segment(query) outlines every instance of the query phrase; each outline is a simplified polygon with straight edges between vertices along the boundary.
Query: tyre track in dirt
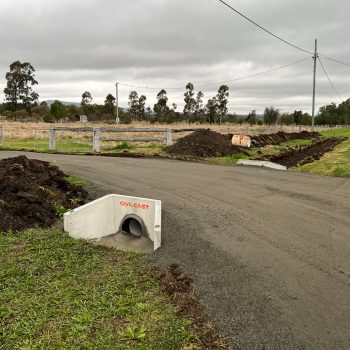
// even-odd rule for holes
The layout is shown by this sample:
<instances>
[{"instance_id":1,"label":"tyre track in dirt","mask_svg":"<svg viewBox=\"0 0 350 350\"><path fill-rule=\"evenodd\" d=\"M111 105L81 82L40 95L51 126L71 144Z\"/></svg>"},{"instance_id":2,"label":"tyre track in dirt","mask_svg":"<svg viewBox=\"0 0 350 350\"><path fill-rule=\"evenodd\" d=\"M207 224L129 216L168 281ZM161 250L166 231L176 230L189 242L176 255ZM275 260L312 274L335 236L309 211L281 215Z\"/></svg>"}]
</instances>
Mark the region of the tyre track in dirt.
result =
<instances>
[{"instance_id":1,"label":"tyre track in dirt","mask_svg":"<svg viewBox=\"0 0 350 350\"><path fill-rule=\"evenodd\" d=\"M160 264L179 263L194 279L195 290L206 307L207 313L235 349L350 349L350 229L350 179L334 178L289 172L281 172L258 168L228 167L166 160L105 158L36 154L25 153L29 157L56 162L64 169L92 181L101 195L109 192L157 198L163 200L163 247L149 259ZM0 157L14 156L22 152L0 152Z\"/></svg>"}]
</instances>

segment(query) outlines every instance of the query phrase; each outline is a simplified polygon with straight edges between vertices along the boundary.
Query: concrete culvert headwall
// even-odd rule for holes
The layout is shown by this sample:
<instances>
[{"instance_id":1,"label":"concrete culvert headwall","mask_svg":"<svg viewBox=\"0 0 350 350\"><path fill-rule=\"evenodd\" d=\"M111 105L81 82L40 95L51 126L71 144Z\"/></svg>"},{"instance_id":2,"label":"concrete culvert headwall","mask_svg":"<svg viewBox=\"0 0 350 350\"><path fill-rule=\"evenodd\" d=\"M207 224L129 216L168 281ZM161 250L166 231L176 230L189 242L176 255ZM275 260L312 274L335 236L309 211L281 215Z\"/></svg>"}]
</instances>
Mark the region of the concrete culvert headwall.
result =
<instances>
[{"instance_id":1,"label":"concrete culvert headwall","mask_svg":"<svg viewBox=\"0 0 350 350\"><path fill-rule=\"evenodd\" d=\"M98 199L83 206L70 211L64 214L64 228L72 237L93 240L100 239L117 233L123 231L127 234L124 238L129 238L127 241L131 247L140 245L143 239L153 242L153 249L155 250L161 247L161 201L143 198L111 194Z\"/></svg>"}]
</instances>

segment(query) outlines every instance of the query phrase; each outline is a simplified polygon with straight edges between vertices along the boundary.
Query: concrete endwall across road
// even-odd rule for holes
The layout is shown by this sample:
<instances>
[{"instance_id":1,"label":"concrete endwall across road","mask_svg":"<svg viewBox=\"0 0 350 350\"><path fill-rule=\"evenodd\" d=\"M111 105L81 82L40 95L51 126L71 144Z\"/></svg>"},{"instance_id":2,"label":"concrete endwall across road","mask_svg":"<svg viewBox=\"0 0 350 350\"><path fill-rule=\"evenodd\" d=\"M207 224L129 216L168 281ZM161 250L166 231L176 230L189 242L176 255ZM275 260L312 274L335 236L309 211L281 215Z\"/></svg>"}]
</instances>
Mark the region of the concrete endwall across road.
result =
<instances>
[{"instance_id":1,"label":"concrete endwall across road","mask_svg":"<svg viewBox=\"0 0 350 350\"><path fill-rule=\"evenodd\" d=\"M29 157L53 162L70 172L87 179L96 185L100 195L112 193L161 199L163 204L163 247L150 258L161 264L178 263L193 276L195 289L203 302L210 317L227 338L230 344L237 349L350 349L350 179L325 177L291 172L281 172L268 169L220 166L166 160L113 158L12 152L0 152L0 158L25 154Z\"/></svg>"}]
</instances>

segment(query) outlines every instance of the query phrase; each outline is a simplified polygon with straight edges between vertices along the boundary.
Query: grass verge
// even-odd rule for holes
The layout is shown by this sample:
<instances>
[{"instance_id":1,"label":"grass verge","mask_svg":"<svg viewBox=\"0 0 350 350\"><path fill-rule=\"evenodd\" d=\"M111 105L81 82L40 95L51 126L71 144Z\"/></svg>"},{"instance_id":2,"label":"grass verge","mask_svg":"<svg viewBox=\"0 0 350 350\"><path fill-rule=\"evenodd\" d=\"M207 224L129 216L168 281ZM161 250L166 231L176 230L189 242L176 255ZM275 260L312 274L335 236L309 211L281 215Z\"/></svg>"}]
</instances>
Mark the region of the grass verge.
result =
<instances>
[{"instance_id":1,"label":"grass verge","mask_svg":"<svg viewBox=\"0 0 350 350\"><path fill-rule=\"evenodd\" d=\"M206 162L212 164L230 165L235 164L241 159L250 159L254 158L250 155L247 155L243 153L238 153L229 156L212 158L206 158Z\"/></svg>"},{"instance_id":2,"label":"grass verge","mask_svg":"<svg viewBox=\"0 0 350 350\"><path fill-rule=\"evenodd\" d=\"M56 145L56 150L50 151L47 139L38 139L34 140L33 138L23 139L7 139L4 144L0 146L0 150L25 151L32 151L50 153L75 153L77 154L92 153L92 141L87 141L84 139L78 140L80 139L75 140L70 137L66 137L57 140ZM164 154L165 144L151 143L106 142L102 142L102 153L110 154L111 153L122 153L127 152L131 154L142 154L146 156L152 156L162 154Z\"/></svg>"},{"instance_id":3,"label":"grass verge","mask_svg":"<svg viewBox=\"0 0 350 350\"><path fill-rule=\"evenodd\" d=\"M42 152L50 152L49 148L48 139L36 139L31 138L27 139L7 139L1 147L0 145L0 149L5 150L22 150ZM91 143L80 140L76 141L70 138L66 138L64 139L58 139L56 145L57 151L61 152L74 153L82 153L91 152L92 148Z\"/></svg>"},{"instance_id":4,"label":"grass verge","mask_svg":"<svg viewBox=\"0 0 350 350\"><path fill-rule=\"evenodd\" d=\"M18 235L10 234L0 234L0 349L193 349L197 347L198 339L189 331L189 322L177 316L173 307L166 302L166 298L159 286L150 273L142 267L142 255L122 252L99 246L92 246L85 242L72 239L56 228L46 230L32 229Z\"/></svg>"},{"instance_id":5,"label":"grass verge","mask_svg":"<svg viewBox=\"0 0 350 350\"><path fill-rule=\"evenodd\" d=\"M348 139L335 147L333 151L327 153L319 160L313 162L299 167L293 168L295 170L317 174L332 176L343 177L350 177L350 128L345 129L337 129L330 131L322 132L321 134L326 137L347 137Z\"/></svg>"}]
</instances>

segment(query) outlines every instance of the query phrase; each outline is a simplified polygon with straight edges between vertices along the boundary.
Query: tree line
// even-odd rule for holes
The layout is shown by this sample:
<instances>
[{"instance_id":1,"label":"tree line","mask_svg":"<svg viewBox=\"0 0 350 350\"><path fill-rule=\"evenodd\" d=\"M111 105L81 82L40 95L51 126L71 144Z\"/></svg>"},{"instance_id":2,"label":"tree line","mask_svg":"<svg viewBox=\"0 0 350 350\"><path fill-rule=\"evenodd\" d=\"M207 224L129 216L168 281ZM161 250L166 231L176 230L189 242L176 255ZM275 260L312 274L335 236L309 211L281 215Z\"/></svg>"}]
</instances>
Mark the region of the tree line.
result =
<instances>
[{"instance_id":1,"label":"tree line","mask_svg":"<svg viewBox=\"0 0 350 350\"><path fill-rule=\"evenodd\" d=\"M247 123L251 125L260 124L272 125L276 124L291 125L311 125L311 116L297 109L292 113L282 113L272 106L265 108L263 115L257 115L254 109L248 115L244 117L228 112L229 86L221 85L215 95L204 102L204 93L200 91L196 92L193 83L189 82L185 87L184 98L184 109L180 111L175 103L170 104L166 89L161 89L156 96L156 102L152 107L146 106L147 96L139 95L137 91L131 91L128 97L128 109L118 109L119 122L127 124L136 121L147 121L151 123L173 123L177 122L218 124L225 123ZM90 121L115 121L116 115L115 97L109 93L106 97L103 105L94 103L90 92L85 90L82 94L80 105L66 105L57 99L49 107L46 102L39 102L39 94L33 90L38 83L35 77L35 69L31 63L16 61L9 66L10 70L5 74L6 84L4 89L5 99L4 103L0 104L0 114L9 119L18 120L28 120L52 122L63 121L74 121L81 115L87 116ZM350 98L337 106L335 103L321 107L315 119L315 125L348 125L350 120Z\"/></svg>"},{"instance_id":2,"label":"tree line","mask_svg":"<svg viewBox=\"0 0 350 350\"><path fill-rule=\"evenodd\" d=\"M227 107L229 94L229 87L225 85L220 86L217 94L213 97L204 106L203 99L204 95L202 91L195 93L193 84L190 82L185 86L184 101L184 107L182 112L177 111L177 105L173 102L170 106L167 92L164 88L160 90L156 97L157 102L154 104L153 109L150 107L145 108L146 96L142 95L140 97L136 91L131 91L129 95L128 102L129 110L128 108L129 119L133 121L139 121L146 120L152 123L172 123L180 121L185 121L189 123L222 123L229 112Z\"/></svg>"}]
</instances>

